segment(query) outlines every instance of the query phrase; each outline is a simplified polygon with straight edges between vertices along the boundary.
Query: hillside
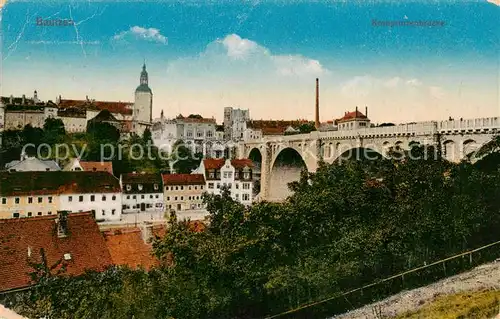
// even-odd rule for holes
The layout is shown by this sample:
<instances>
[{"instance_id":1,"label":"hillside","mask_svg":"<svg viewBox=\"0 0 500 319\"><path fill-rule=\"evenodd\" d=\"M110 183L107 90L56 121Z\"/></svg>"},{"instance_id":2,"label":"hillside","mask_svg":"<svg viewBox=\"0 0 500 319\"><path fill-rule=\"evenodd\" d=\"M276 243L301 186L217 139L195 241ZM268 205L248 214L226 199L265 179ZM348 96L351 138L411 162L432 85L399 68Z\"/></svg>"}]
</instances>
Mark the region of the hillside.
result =
<instances>
[{"instance_id":1,"label":"hillside","mask_svg":"<svg viewBox=\"0 0 500 319\"><path fill-rule=\"evenodd\" d=\"M467 272L447 278L430 285L408 291L404 291L379 302L368 305L345 314L334 317L336 319L363 319L376 317L375 313L381 314L383 318L389 317L408 318L422 318L426 315L412 316L401 316L409 311L410 313L422 310L438 299L443 306L444 299L440 297L466 292L474 292L486 290L496 290L500 289L500 261L498 261L477 267Z\"/></svg>"}]
</instances>

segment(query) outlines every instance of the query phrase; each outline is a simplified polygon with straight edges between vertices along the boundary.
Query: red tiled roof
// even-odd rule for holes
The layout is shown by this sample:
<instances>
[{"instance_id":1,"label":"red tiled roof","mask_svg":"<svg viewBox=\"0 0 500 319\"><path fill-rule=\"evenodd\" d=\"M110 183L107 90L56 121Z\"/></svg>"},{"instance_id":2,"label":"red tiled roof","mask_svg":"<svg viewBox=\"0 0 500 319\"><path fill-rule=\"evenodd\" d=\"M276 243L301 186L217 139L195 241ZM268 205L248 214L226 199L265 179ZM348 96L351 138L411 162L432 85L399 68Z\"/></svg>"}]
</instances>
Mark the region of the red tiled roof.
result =
<instances>
[{"instance_id":1,"label":"red tiled roof","mask_svg":"<svg viewBox=\"0 0 500 319\"><path fill-rule=\"evenodd\" d=\"M226 160L224 159L204 159L203 161L205 169L219 169L224 165ZM254 166L252 160L248 159L234 159L232 160L231 161L231 165L236 168L243 168L243 167L247 166L251 168Z\"/></svg>"},{"instance_id":2,"label":"red tiled roof","mask_svg":"<svg viewBox=\"0 0 500 319\"><path fill-rule=\"evenodd\" d=\"M204 175L202 174L162 174L163 181L164 185L204 185L205 183Z\"/></svg>"},{"instance_id":3,"label":"red tiled roof","mask_svg":"<svg viewBox=\"0 0 500 319\"><path fill-rule=\"evenodd\" d=\"M113 174L113 169L112 162L98 162L84 161L80 161L80 165L84 171L102 171L107 172L111 174Z\"/></svg>"},{"instance_id":4,"label":"red tiled roof","mask_svg":"<svg viewBox=\"0 0 500 319\"><path fill-rule=\"evenodd\" d=\"M159 261L152 255L152 245L145 243L141 236L141 232L139 228L127 228L125 229L121 229L104 232L104 237L114 265L125 265L131 268L136 268L141 267L148 270L155 266L159 265Z\"/></svg>"},{"instance_id":5,"label":"red tiled roof","mask_svg":"<svg viewBox=\"0 0 500 319\"><path fill-rule=\"evenodd\" d=\"M367 119L367 117L362 113L358 111L353 111L355 112L348 112L341 118L337 120L337 122L348 121L348 120L359 119Z\"/></svg>"},{"instance_id":6,"label":"red tiled roof","mask_svg":"<svg viewBox=\"0 0 500 319\"><path fill-rule=\"evenodd\" d=\"M254 166L253 161L249 159L232 159L231 162L232 166L238 169L245 168L243 167L247 166L251 168Z\"/></svg>"},{"instance_id":7,"label":"red tiled roof","mask_svg":"<svg viewBox=\"0 0 500 319\"><path fill-rule=\"evenodd\" d=\"M133 102L125 102L103 101L93 101L81 100L61 99L58 105L59 108L77 107L90 108L96 108L99 110L108 110L112 113L117 113L127 115L132 115L133 111L132 110Z\"/></svg>"},{"instance_id":8,"label":"red tiled roof","mask_svg":"<svg viewBox=\"0 0 500 319\"><path fill-rule=\"evenodd\" d=\"M68 228L68 235L62 238L58 237L55 220L57 216L48 216L28 218L0 220L0 291L5 291L13 289L27 287L32 284L29 274L33 269L28 265L28 260L35 263L41 263L40 248L44 249L47 262L49 267L54 265L61 259L67 264L66 275L80 275L87 269L102 271L113 263L103 237L91 213L85 213L70 213L67 218ZM64 254L70 254L71 260L64 260Z\"/></svg>"},{"instance_id":9,"label":"red tiled roof","mask_svg":"<svg viewBox=\"0 0 500 319\"><path fill-rule=\"evenodd\" d=\"M225 161L225 159L221 158L217 159L204 159L203 161L205 170L206 169L219 169L224 165Z\"/></svg>"}]
</instances>

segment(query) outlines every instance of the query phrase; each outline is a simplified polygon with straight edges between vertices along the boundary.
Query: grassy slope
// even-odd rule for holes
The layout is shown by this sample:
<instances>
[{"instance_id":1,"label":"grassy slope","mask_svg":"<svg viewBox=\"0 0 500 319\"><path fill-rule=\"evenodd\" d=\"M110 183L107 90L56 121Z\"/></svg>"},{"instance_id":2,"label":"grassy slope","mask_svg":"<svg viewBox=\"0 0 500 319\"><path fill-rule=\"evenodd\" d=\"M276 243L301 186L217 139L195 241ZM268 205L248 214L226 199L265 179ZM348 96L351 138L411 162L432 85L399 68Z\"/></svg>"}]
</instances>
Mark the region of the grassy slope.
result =
<instances>
[{"instance_id":1,"label":"grassy slope","mask_svg":"<svg viewBox=\"0 0 500 319\"><path fill-rule=\"evenodd\" d=\"M425 306L416 312L403 314L397 317L397 319L437 318L446 319L492 318L499 313L500 295L500 291L481 291L477 292L469 292L446 296L439 297L434 301Z\"/></svg>"}]
</instances>

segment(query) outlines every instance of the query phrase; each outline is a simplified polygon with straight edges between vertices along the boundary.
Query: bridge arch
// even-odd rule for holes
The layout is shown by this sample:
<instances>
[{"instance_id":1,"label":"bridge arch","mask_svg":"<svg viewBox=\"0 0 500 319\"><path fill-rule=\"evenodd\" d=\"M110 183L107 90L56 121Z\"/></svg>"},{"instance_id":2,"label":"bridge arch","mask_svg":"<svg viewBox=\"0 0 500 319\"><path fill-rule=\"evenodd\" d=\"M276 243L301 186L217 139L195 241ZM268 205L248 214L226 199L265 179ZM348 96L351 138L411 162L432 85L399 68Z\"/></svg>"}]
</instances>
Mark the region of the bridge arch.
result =
<instances>
[{"instance_id":1,"label":"bridge arch","mask_svg":"<svg viewBox=\"0 0 500 319\"><path fill-rule=\"evenodd\" d=\"M281 200L291 195L291 192L288 187L289 182L299 181L302 170L308 170L307 166L300 152L294 148L290 147L285 147L278 152L271 164L271 170L269 186L269 198L271 201Z\"/></svg>"}]
</instances>

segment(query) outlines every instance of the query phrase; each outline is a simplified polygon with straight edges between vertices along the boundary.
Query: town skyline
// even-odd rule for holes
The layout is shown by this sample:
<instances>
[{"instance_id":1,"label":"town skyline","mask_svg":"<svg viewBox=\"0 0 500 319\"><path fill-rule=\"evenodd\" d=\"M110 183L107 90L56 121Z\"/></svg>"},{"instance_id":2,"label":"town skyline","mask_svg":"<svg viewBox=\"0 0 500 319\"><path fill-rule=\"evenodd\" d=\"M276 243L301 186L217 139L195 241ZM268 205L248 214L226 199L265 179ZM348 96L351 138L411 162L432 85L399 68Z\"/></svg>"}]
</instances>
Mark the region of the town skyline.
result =
<instances>
[{"instance_id":1,"label":"town skyline","mask_svg":"<svg viewBox=\"0 0 500 319\"><path fill-rule=\"evenodd\" d=\"M431 3L424 1L398 5L381 3L363 4L318 3L312 4L295 2L286 6L277 2L247 4L181 4L169 2L144 3L74 2L62 7L56 1L39 4L17 1L8 3L3 9L2 74L1 96L30 96L36 89L41 100L54 100L60 95L65 99L92 99L108 101L132 101L143 61L147 65L153 97L153 118L158 118L162 109L167 117L196 113L222 121L223 109L228 106L250 110L253 119L314 119L315 78L320 78L320 118L322 122L338 118L357 106L363 111L367 105L374 123L391 122L399 123L453 118L474 118L498 115L499 90L497 25L495 19L498 6L486 1L472 1L461 5L457 2L443 1ZM428 27L388 26L372 25L374 21L434 20L444 22L444 26ZM35 26L39 17L46 19L72 19L76 25L64 26ZM122 13L120 20L112 17L115 11ZM473 9L475 13L474 20L468 15ZM306 14L308 19L294 19Z\"/></svg>"}]
</instances>

